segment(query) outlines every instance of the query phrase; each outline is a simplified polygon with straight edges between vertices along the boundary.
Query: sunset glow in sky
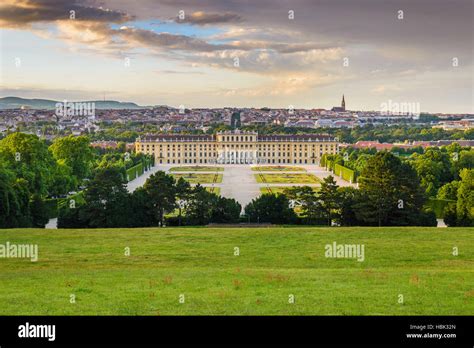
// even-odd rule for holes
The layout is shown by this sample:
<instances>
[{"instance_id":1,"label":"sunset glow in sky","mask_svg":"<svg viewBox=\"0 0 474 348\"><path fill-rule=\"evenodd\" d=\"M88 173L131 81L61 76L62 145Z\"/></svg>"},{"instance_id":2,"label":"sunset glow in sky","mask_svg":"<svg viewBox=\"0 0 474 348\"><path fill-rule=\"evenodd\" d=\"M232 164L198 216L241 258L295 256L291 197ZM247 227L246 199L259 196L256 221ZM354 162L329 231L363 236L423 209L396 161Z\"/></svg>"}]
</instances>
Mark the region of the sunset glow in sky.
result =
<instances>
[{"instance_id":1,"label":"sunset glow in sky","mask_svg":"<svg viewBox=\"0 0 474 348\"><path fill-rule=\"evenodd\" d=\"M135 102L142 105L161 105L196 107L262 107L329 108L340 103L341 95L345 94L347 108L351 110L380 110L380 105L388 101L420 103L421 112L474 113L473 90L474 69L473 64L473 2L469 0L296 0L292 1L270 0L202 0L137 0L74 1L58 0L2 0L0 4L1 50L0 97L11 96L34 98L79 100L104 99Z\"/></svg>"}]
</instances>

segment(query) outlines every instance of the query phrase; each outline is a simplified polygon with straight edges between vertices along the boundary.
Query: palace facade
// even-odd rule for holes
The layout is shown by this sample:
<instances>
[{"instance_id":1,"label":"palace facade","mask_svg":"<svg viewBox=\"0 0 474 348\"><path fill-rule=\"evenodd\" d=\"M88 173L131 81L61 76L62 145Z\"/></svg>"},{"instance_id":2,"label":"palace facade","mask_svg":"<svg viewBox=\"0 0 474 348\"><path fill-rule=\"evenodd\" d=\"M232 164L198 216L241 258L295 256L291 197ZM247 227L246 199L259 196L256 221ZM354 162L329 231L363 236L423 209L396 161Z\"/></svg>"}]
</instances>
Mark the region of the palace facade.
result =
<instances>
[{"instance_id":1,"label":"palace facade","mask_svg":"<svg viewBox=\"0 0 474 348\"><path fill-rule=\"evenodd\" d=\"M137 153L152 154L155 158L155 164L162 164L318 164L322 154L334 154L338 152L338 140L330 135L306 134L291 135L287 134L277 135L261 135L256 132L235 131L218 132L213 135L190 135L170 134L148 135L136 139L135 148Z\"/></svg>"}]
</instances>

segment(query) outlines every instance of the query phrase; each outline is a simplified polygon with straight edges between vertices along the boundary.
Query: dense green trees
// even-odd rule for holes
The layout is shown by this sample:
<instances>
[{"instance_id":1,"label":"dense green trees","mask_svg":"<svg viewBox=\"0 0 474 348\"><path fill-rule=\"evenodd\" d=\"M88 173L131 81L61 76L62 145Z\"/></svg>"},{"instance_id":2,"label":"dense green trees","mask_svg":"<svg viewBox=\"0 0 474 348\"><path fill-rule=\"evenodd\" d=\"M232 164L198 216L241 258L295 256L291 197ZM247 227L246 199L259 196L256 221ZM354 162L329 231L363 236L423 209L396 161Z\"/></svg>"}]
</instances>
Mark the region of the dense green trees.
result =
<instances>
[{"instance_id":1,"label":"dense green trees","mask_svg":"<svg viewBox=\"0 0 474 348\"><path fill-rule=\"evenodd\" d=\"M48 195L58 176L51 175L55 168L56 164L46 144L34 135L21 133L12 133L0 141L0 227L43 227L47 219L43 203L41 198Z\"/></svg>"},{"instance_id":2,"label":"dense green trees","mask_svg":"<svg viewBox=\"0 0 474 348\"><path fill-rule=\"evenodd\" d=\"M422 209L426 200L415 171L407 164L402 162L399 158L388 152L379 152L368 161L359 179L359 187L362 199L357 205L356 215L359 220L367 224L380 226L399 225L417 225L423 212Z\"/></svg>"},{"instance_id":3,"label":"dense green trees","mask_svg":"<svg viewBox=\"0 0 474 348\"><path fill-rule=\"evenodd\" d=\"M451 145L438 147L418 148L408 149L410 150L393 148L390 152L398 157L402 163L409 164L416 172L425 194L429 199L427 206L432 207L437 214L438 218L445 217L445 220L449 221L448 225L455 226L458 220L456 208L456 203L458 199L457 191L460 184L460 174L463 169L470 169L474 168L474 149L467 147L462 147L457 143L452 143ZM367 167L367 161L377 153L374 149L356 149L350 147L342 150L342 152L336 155L325 155L323 161L329 159L334 163L338 163L354 170L360 175L363 170ZM424 213L419 219L425 218L430 220L429 214ZM363 221L359 221L360 225L365 223ZM454 200L454 204L449 202ZM444 207L446 208L443 214Z\"/></svg>"},{"instance_id":4,"label":"dense green trees","mask_svg":"<svg viewBox=\"0 0 474 348\"><path fill-rule=\"evenodd\" d=\"M452 176L455 180L459 179L461 170L466 169L464 168L470 169L474 169L474 149L460 149L458 153L457 151L450 152L450 155L452 167L451 168Z\"/></svg>"},{"instance_id":5,"label":"dense green trees","mask_svg":"<svg viewBox=\"0 0 474 348\"><path fill-rule=\"evenodd\" d=\"M209 192L203 187L198 184L190 193L186 199L186 221L191 225L203 225L208 223L211 219L213 210L216 205L217 196Z\"/></svg>"},{"instance_id":6,"label":"dense green trees","mask_svg":"<svg viewBox=\"0 0 474 348\"><path fill-rule=\"evenodd\" d=\"M474 226L474 170L465 168L460 173L460 179L457 191L457 200L456 204L450 205L445 208L445 216L444 221L449 226Z\"/></svg>"},{"instance_id":7,"label":"dense green trees","mask_svg":"<svg viewBox=\"0 0 474 348\"><path fill-rule=\"evenodd\" d=\"M328 225L331 226L333 219L335 219L337 213L340 209L342 201L340 193L338 190L338 186L335 181L333 176L329 176L324 178L321 184L320 190L318 192L318 196L320 204L320 210L322 215L326 220Z\"/></svg>"},{"instance_id":8,"label":"dense green trees","mask_svg":"<svg viewBox=\"0 0 474 348\"><path fill-rule=\"evenodd\" d=\"M357 219L357 215L355 209L358 203L362 201L363 197L358 189L351 187L342 187L338 189L340 197L339 214L336 221L339 225L346 226L354 226L363 225L363 223Z\"/></svg>"},{"instance_id":9,"label":"dense green trees","mask_svg":"<svg viewBox=\"0 0 474 348\"><path fill-rule=\"evenodd\" d=\"M51 182L48 191L48 196L57 197L67 194L69 192L76 190L79 185L78 179L72 173L72 169L66 164L64 160L58 160L55 166L51 170L50 174L50 178Z\"/></svg>"},{"instance_id":10,"label":"dense green trees","mask_svg":"<svg viewBox=\"0 0 474 348\"><path fill-rule=\"evenodd\" d=\"M31 134L16 132L8 135L0 141L0 173L2 190L0 194L0 227L22 227L35 226L42 227L51 215L51 210L56 210L50 200L59 198L64 199L72 192L80 190L89 179L96 175L96 168L116 168L117 179L120 172L121 180L127 179L125 169L140 163L150 163L149 155L140 154L126 154L124 145L118 150L98 150L90 148L88 138L83 136L58 138L49 147L46 142ZM79 210L65 212L63 208L63 222L67 216L79 214ZM82 216L87 212L80 210L82 221L89 221ZM111 225L111 222L105 224L101 220L100 225ZM94 226L94 220L89 222ZM47 210L45 203L48 199Z\"/></svg>"},{"instance_id":11,"label":"dense green trees","mask_svg":"<svg viewBox=\"0 0 474 348\"><path fill-rule=\"evenodd\" d=\"M457 194L460 183L461 182L455 180L444 185L439 189L437 194L437 198L443 200L457 200Z\"/></svg>"},{"instance_id":12,"label":"dense green trees","mask_svg":"<svg viewBox=\"0 0 474 348\"><path fill-rule=\"evenodd\" d=\"M474 170L467 169L463 169L460 173L461 182L458 191L458 197L456 209L457 209L458 225L465 226L474 226Z\"/></svg>"},{"instance_id":13,"label":"dense green trees","mask_svg":"<svg viewBox=\"0 0 474 348\"><path fill-rule=\"evenodd\" d=\"M186 199L188 198L191 193L191 187L190 185L184 178L180 177L176 182L176 195L178 210L178 225L182 225L182 212L184 207L186 203Z\"/></svg>"},{"instance_id":14,"label":"dense green trees","mask_svg":"<svg viewBox=\"0 0 474 348\"><path fill-rule=\"evenodd\" d=\"M25 205L21 198L20 191L17 187L18 183L13 172L7 168L4 164L0 162L0 227L14 227L22 225L19 220L24 213Z\"/></svg>"},{"instance_id":15,"label":"dense green trees","mask_svg":"<svg viewBox=\"0 0 474 348\"><path fill-rule=\"evenodd\" d=\"M30 197L29 204L29 212L31 219L31 227L39 228L43 228L48 223L49 219L47 208L45 202L40 195L34 194Z\"/></svg>"},{"instance_id":16,"label":"dense green trees","mask_svg":"<svg viewBox=\"0 0 474 348\"><path fill-rule=\"evenodd\" d=\"M59 210L58 226L62 228L93 227L136 227L174 225L204 225L212 222L231 223L239 221L241 207L239 203L234 200L221 197L207 191L198 185L192 189L188 183L181 180L176 181L172 176L160 171L150 176L143 187L139 188L132 193L128 193L125 187L123 168L113 166L104 168L98 168L94 177L87 185L84 195L84 202L73 202L72 206L69 202Z\"/></svg>"},{"instance_id":17,"label":"dense green trees","mask_svg":"<svg viewBox=\"0 0 474 348\"><path fill-rule=\"evenodd\" d=\"M254 200L244 209L251 222L292 223L327 225L358 226L362 225L385 226L402 226L406 225L421 226L436 226L436 219L433 213L422 209L425 199L414 170L408 165L403 163L395 156L387 152L382 152L370 159L368 167L363 173L361 189L350 187L338 187L332 175L324 179L319 190L315 191L309 187L298 187L286 190L281 194L274 195L266 194ZM296 206L300 216L293 215L292 203Z\"/></svg>"},{"instance_id":18,"label":"dense green trees","mask_svg":"<svg viewBox=\"0 0 474 348\"><path fill-rule=\"evenodd\" d=\"M88 221L88 227L122 227L127 225L128 221L128 193L126 187L126 182L124 178L123 168L109 167L97 171L94 177L90 182L85 190L84 197L86 203L83 210L83 218Z\"/></svg>"},{"instance_id":19,"label":"dense green trees","mask_svg":"<svg viewBox=\"0 0 474 348\"><path fill-rule=\"evenodd\" d=\"M210 222L219 223L239 223L242 207L236 200L220 196L217 196L211 215Z\"/></svg>"},{"instance_id":20,"label":"dense green trees","mask_svg":"<svg viewBox=\"0 0 474 348\"><path fill-rule=\"evenodd\" d=\"M56 140L49 148L46 142L33 135L20 133L12 133L0 141L0 227L43 227L49 214L44 203L48 197L66 197L70 192L85 188L80 194L81 199L70 205L71 198L60 207L59 227L123 227L172 225L195 225L213 223L234 223L239 221L242 206L236 201L212 194L199 185L192 187L183 179L177 180L163 172L158 172L150 177L144 186L129 194L126 189L127 169L145 160L146 155L124 153L125 147L121 145L120 150L91 150L85 137L68 137ZM451 226L470 226L474 225L473 200L473 182L474 150L453 144L439 148L429 148L424 151L398 156L393 153L350 149L340 154L328 156L332 161L358 171L360 189L338 187L332 176L323 180L320 190L315 193L311 187L301 187L285 190L284 195L265 195L252 201L245 209L246 217L253 222L358 225L433 225L433 215L423 209L427 197L450 201L445 210L445 222ZM444 205L436 210L442 211Z\"/></svg>"},{"instance_id":21,"label":"dense green trees","mask_svg":"<svg viewBox=\"0 0 474 348\"><path fill-rule=\"evenodd\" d=\"M177 194L175 179L171 176L162 171L158 171L158 172L150 176L150 178L145 182L144 189L156 215L157 220L161 226L163 224L165 214L173 211L177 207L176 192Z\"/></svg>"},{"instance_id":22,"label":"dense green trees","mask_svg":"<svg viewBox=\"0 0 474 348\"><path fill-rule=\"evenodd\" d=\"M285 190L283 194L287 196L300 212L300 217L299 222L306 224L323 224L331 226L335 222L340 222L341 216L341 211L343 204L343 195L341 190L336 183L333 176L330 176L323 179L319 190L315 191L310 186L296 187Z\"/></svg>"},{"instance_id":23,"label":"dense green trees","mask_svg":"<svg viewBox=\"0 0 474 348\"><path fill-rule=\"evenodd\" d=\"M54 160L48 149L47 145L34 135L21 133L12 133L0 141L0 159L8 168L14 172L15 176L26 180L29 189L31 193L36 193L42 195L48 194L48 190L50 183L50 176L51 170L54 166Z\"/></svg>"},{"instance_id":24,"label":"dense green trees","mask_svg":"<svg viewBox=\"0 0 474 348\"><path fill-rule=\"evenodd\" d=\"M422 154L414 154L410 162L416 171L421 180L421 184L429 196L436 196L438 189L444 184L451 181L452 177L450 157L448 152L442 151L438 148L429 148Z\"/></svg>"},{"instance_id":25,"label":"dense green trees","mask_svg":"<svg viewBox=\"0 0 474 348\"><path fill-rule=\"evenodd\" d=\"M456 140L461 139L474 140L474 130L444 130L440 128L434 128L430 125L416 125L410 124L393 126L389 125L375 125L367 124L362 127L346 128L316 128L288 127L273 125L258 126L248 125L242 127L243 130L255 130L262 134L286 134L319 133L328 133L338 137L340 141L347 143L353 143L366 140L384 142L424 141L431 141L451 139ZM212 133L218 129L230 129L222 125L216 125L215 128L211 128L207 133Z\"/></svg>"},{"instance_id":26,"label":"dense green trees","mask_svg":"<svg viewBox=\"0 0 474 348\"><path fill-rule=\"evenodd\" d=\"M0 163L0 227L6 228L25 227L44 227L48 220L48 216L44 202L38 194L31 194L28 181L22 178L17 178L12 170L7 169L5 164Z\"/></svg>"},{"instance_id":27,"label":"dense green trees","mask_svg":"<svg viewBox=\"0 0 474 348\"><path fill-rule=\"evenodd\" d=\"M239 222L242 207L238 202L233 199L222 197L208 191L199 184L187 191L187 196L184 197L184 211L185 217L184 221L186 225L203 225L211 223L235 223Z\"/></svg>"},{"instance_id":28,"label":"dense green trees","mask_svg":"<svg viewBox=\"0 0 474 348\"><path fill-rule=\"evenodd\" d=\"M248 218L250 222L281 224L288 224L296 222L296 215L292 207L290 207L290 203L287 197L282 194L264 194L259 197L251 201L245 208L245 214Z\"/></svg>"},{"instance_id":29,"label":"dense green trees","mask_svg":"<svg viewBox=\"0 0 474 348\"><path fill-rule=\"evenodd\" d=\"M52 154L56 160L62 160L64 164L71 168L73 174L79 181L89 176L91 169L91 164L93 157L92 149L89 146L89 139L84 136L73 136L71 135L67 137L57 138L50 147Z\"/></svg>"},{"instance_id":30,"label":"dense green trees","mask_svg":"<svg viewBox=\"0 0 474 348\"><path fill-rule=\"evenodd\" d=\"M306 224L321 224L322 222L319 200L312 187L307 186L303 186L301 187L295 187L284 190L284 194L292 201L300 207L301 212L301 216Z\"/></svg>"},{"instance_id":31,"label":"dense green trees","mask_svg":"<svg viewBox=\"0 0 474 348\"><path fill-rule=\"evenodd\" d=\"M2 192L0 205L4 208L0 215L10 217L0 222L0 227L26 227L30 226L43 227L48 220L49 214L44 202L47 197L54 197L65 196L71 191L76 190L82 180L89 174L92 157L88 139L84 137L76 137L58 138L49 148L46 142L31 134L17 132L10 134L0 141L0 162L4 164L0 169L4 182L9 177L14 176L14 180L10 179L9 189Z\"/></svg>"}]
</instances>

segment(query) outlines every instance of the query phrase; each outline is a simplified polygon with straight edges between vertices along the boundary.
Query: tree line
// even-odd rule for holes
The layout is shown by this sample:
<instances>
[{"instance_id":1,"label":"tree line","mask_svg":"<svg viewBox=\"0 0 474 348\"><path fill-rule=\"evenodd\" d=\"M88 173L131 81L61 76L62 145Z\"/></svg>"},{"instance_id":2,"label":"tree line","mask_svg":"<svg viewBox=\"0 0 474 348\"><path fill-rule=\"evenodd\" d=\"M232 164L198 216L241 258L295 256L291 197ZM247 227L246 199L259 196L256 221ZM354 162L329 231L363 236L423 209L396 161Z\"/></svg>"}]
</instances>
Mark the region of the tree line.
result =
<instances>
[{"instance_id":1,"label":"tree line","mask_svg":"<svg viewBox=\"0 0 474 348\"><path fill-rule=\"evenodd\" d=\"M469 212L474 203L474 196L464 193L472 190L472 174L474 167L474 149L467 147L461 147L457 142L447 146L437 147L429 147L420 151L416 149L406 153L400 152L394 148L389 152L395 155L404 163L408 165L415 171L425 195L431 202L438 201L442 204L440 213L445 217L445 221L448 226L470 226L473 222L473 213ZM338 154L324 156L334 163L342 165L356 171L359 177L366 168L370 159L378 152L374 149L355 149L349 147Z\"/></svg>"},{"instance_id":2,"label":"tree line","mask_svg":"<svg viewBox=\"0 0 474 348\"><path fill-rule=\"evenodd\" d=\"M58 223L60 227L133 227L174 225L205 225L211 223L232 223L245 222L283 224L331 225L352 226L436 226L437 222L434 212L425 207L427 197L415 170L408 164L389 152L379 152L370 158L359 179L359 189L352 187L339 187L332 176L325 178L318 190L308 187L295 187L285 190L283 194L264 194L250 202L245 208L242 217L240 204L232 199L225 198L209 192L199 185L192 187L182 178L176 181L172 176L162 172L155 173L146 181L145 185L132 193L128 193L121 175L113 168L105 168L99 171L89 184L85 191L85 203L72 208L67 206L60 211ZM464 183L460 192L467 198L462 208L466 215L466 220L472 224L472 199L472 178Z\"/></svg>"},{"instance_id":3,"label":"tree line","mask_svg":"<svg viewBox=\"0 0 474 348\"><path fill-rule=\"evenodd\" d=\"M353 128L317 128L295 127L286 127L282 125L245 125L240 129L245 130L257 131L261 134L300 134L313 133L320 134L325 133L338 137L339 141L352 144L358 141L374 141L394 143L396 142L415 141L459 140L461 139L468 140L474 140L474 129L460 130L446 130L439 128L434 128L430 125L399 124L397 125L376 125L368 124L363 126L357 126ZM212 133L218 130L226 130L231 129L229 125L218 124L211 127L207 132Z\"/></svg>"},{"instance_id":4,"label":"tree line","mask_svg":"<svg viewBox=\"0 0 474 348\"><path fill-rule=\"evenodd\" d=\"M289 127L271 124L265 125L242 125L241 130L257 131L261 134L300 134L313 133L317 134L326 133L338 137L339 141L346 143L354 143L358 141L400 142L411 141L461 140L474 140L474 129L460 130L445 130L441 128L434 128L428 122L425 124L415 124L379 125L367 124L363 126L357 126L353 128L323 128ZM164 121L162 124L149 124L141 122L134 122L130 121L124 124L115 124L100 123L101 130L96 132L92 131L86 135L92 140L109 140L125 142L134 142L138 136L150 133L165 133L173 132L179 134L202 134L202 130L196 129L193 124L181 125L174 130L163 130ZM231 130L231 125L222 123L218 117L215 122L209 125L206 134L213 134L218 131ZM424 118L431 121L430 116ZM65 133L59 133L63 136L68 135Z\"/></svg>"},{"instance_id":5,"label":"tree line","mask_svg":"<svg viewBox=\"0 0 474 348\"><path fill-rule=\"evenodd\" d=\"M309 187L296 187L285 190L283 195L265 194L251 202L245 209L251 221L278 223L294 223L298 221L303 224L354 226L437 226L435 213L424 208L426 198L416 173L411 167L389 152L379 152L369 159L359 178L359 189L352 187L339 187L332 176L327 177L322 181L320 189L316 191ZM290 203L296 204L301 212L298 218L293 209L289 208Z\"/></svg>"},{"instance_id":6,"label":"tree line","mask_svg":"<svg viewBox=\"0 0 474 348\"><path fill-rule=\"evenodd\" d=\"M130 227L174 225L204 225L210 223L235 223L240 221L282 224L344 225L348 226L365 225L383 226L436 225L435 214L425 206L429 197L453 202L444 208L445 222L450 226L474 226L474 220L474 151L455 144L441 148L429 148L422 153L415 152L408 156L399 156L390 152L376 152L371 150L355 151L334 156L331 160L358 170L359 189L337 186L333 178L326 178L318 191L305 187L292 188L279 195L263 195L249 203L241 216L242 207L234 200L218 196L199 186L192 187L182 179L177 181L171 176L159 171L151 176L142 187L129 194L126 189L126 170L142 159L143 154L133 154L127 159L121 151L90 149L88 137L72 137L58 138L51 145L31 134L13 133L0 141L0 227L44 227L50 217L44 199L54 197L67 197L72 192L81 191L80 197L73 197L59 207L59 227Z\"/></svg>"},{"instance_id":7,"label":"tree line","mask_svg":"<svg viewBox=\"0 0 474 348\"><path fill-rule=\"evenodd\" d=\"M68 201L59 211L58 222L58 228L106 228L129 227L201 225L212 223L235 223L240 221L241 205L233 199L222 197L208 191L200 185L192 186L182 178L175 180L173 176L161 171L156 172L148 178L143 186L130 193L126 190L126 182L117 167L107 167L99 169L84 191L84 198L83 202Z\"/></svg>"},{"instance_id":8,"label":"tree line","mask_svg":"<svg viewBox=\"0 0 474 348\"><path fill-rule=\"evenodd\" d=\"M31 227L44 227L48 221L51 214L49 200L57 198L66 198L70 193L82 190L87 182L94 174L97 168L115 166L126 178L126 169L144 160L144 154L126 154L124 148L117 151L105 151L91 148L89 139L84 136L69 136L55 139L51 144L35 135L15 132L0 140L0 228Z\"/></svg>"}]
</instances>

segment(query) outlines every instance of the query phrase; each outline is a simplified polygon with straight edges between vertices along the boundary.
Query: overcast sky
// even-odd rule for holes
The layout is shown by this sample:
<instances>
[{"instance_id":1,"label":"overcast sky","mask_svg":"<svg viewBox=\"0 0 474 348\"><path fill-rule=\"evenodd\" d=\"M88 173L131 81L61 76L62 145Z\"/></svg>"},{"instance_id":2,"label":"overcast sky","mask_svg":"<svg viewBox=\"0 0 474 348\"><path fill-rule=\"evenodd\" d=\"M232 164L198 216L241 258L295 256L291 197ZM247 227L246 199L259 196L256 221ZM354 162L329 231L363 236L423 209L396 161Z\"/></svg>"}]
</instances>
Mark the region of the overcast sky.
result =
<instances>
[{"instance_id":1,"label":"overcast sky","mask_svg":"<svg viewBox=\"0 0 474 348\"><path fill-rule=\"evenodd\" d=\"M473 0L239 0L107 0L103 1L29 0L2 0L0 4L1 50L0 96L15 96L66 100L107 99L135 102L142 105L166 105L193 107L261 107L328 108L339 104L344 93L347 108L353 110L380 110L381 104L389 101L419 103L421 111L453 113L474 113L473 81L474 29Z\"/></svg>"}]
</instances>

